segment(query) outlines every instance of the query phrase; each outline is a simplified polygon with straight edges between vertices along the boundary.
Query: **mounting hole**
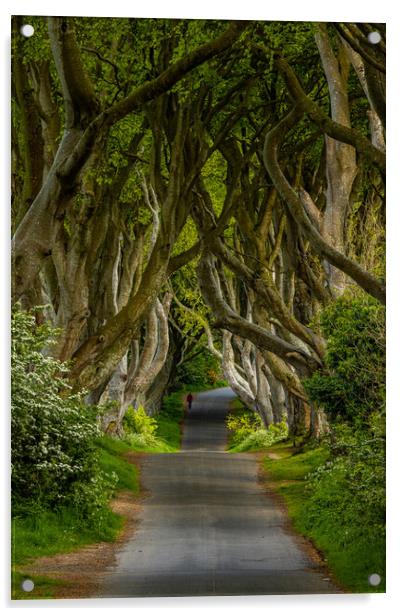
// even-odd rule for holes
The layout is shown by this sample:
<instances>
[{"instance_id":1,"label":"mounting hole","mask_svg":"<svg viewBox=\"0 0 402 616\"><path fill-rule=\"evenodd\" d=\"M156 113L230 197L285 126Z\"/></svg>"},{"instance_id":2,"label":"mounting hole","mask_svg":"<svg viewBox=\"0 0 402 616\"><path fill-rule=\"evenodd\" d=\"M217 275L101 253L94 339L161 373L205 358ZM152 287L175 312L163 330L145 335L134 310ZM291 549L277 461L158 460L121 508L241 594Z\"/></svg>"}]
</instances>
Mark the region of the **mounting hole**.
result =
<instances>
[{"instance_id":1,"label":"mounting hole","mask_svg":"<svg viewBox=\"0 0 402 616\"><path fill-rule=\"evenodd\" d=\"M34 33L34 28L32 25L28 24L24 24L20 29L21 34L25 37L31 37Z\"/></svg>"},{"instance_id":2,"label":"mounting hole","mask_svg":"<svg viewBox=\"0 0 402 616\"><path fill-rule=\"evenodd\" d=\"M381 34L377 31L372 31L374 32L370 32L367 37L369 42L372 44L378 44L381 40Z\"/></svg>"},{"instance_id":3,"label":"mounting hole","mask_svg":"<svg viewBox=\"0 0 402 616\"><path fill-rule=\"evenodd\" d=\"M34 583L31 579L27 579L23 581L21 585L22 589L26 592L31 592L34 588Z\"/></svg>"},{"instance_id":4,"label":"mounting hole","mask_svg":"<svg viewBox=\"0 0 402 616\"><path fill-rule=\"evenodd\" d=\"M375 573L374 573L370 575L368 579L370 585L373 586L377 586L379 585L381 581L381 577L379 574Z\"/></svg>"}]
</instances>

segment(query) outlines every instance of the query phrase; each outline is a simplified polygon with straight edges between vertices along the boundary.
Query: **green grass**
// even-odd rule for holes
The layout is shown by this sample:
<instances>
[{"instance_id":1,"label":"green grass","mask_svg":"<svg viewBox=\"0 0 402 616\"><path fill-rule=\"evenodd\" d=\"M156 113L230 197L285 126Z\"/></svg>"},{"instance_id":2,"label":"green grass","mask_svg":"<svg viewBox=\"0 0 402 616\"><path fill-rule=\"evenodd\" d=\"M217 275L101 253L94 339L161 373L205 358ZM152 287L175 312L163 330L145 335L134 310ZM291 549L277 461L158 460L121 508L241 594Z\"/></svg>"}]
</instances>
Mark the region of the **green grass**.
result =
<instances>
[{"instance_id":1,"label":"green grass","mask_svg":"<svg viewBox=\"0 0 402 616\"><path fill-rule=\"evenodd\" d=\"M266 434L261 430L251 434L239 443L234 445L232 439L229 440L229 444L227 449L228 453L261 452L269 450L269 445L266 441Z\"/></svg>"},{"instance_id":2,"label":"green grass","mask_svg":"<svg viewBox=\"0 0 402 616\"><path fill-rule=\"evenodd\" d=\"M101 526L94 528L90 528L79 518L78 514L74 509L66 507L57 511L39 511L34 514L14 518L12 522L13 547L12 556L12 562L16 565L24 564L32 559L42 556L48 556L73 550L84 545L103 540L110 541L114 540L123 523L121 517L109 510L105 514L105 518Z\"/></svg>"},{"instance_id":3,"label":"green grass","mask_svg":"<svg viewBox=\"0 0 402 616\"><path fill-rule=\"evenodd\" d=\"M270 448L270 452L281 455L280 461L267 458L264 463L266 468L269 472L271 478L277 481L285 480L298 481L303 481L308 473L313 471L326 462L328 455L326 451L320 448L312 449L303 453L294 453L292 449L289 445L289 441L274 445Z\"/></svg>"},{"instance_id":4,"label":"green grass","mask_svg":"<svg viewBox=\"0 0 402 616\"><path fill-rule=\"evenodd\" d=\"M384 566L385 558L385 547L382 541L368 540L368 535L363 526L352 520L345 530L345 523L337 513L337 505L334 499L329 499L326 509L315 510L312 491L306 484L306 475L321 466L328 459L328 454L323 448L316 448L300 453L295 453L289 442L274 445L269 451L280 456L278 460L265 458L262 465L273 489L284 498L291 519L296 530L306 537L310 538L323 555L330 569L342 587L352 592L384 592L385 588ZM369 586L368 578L371 573L379 573L383 579L378 587Z\"/></svg>"},{"instance_id":5,"label":"green grass","mask_svg":"<svg viewBox=\"0 0 402 616\"><path fill-rule=\"evenodd\" d=\"M273 453L281 458L285 458L288 457L294 453L294 449L292 445L289 440L285 440L278 443L276 443L269 448L269 451Z\"/></svg>"},{"instance_id":6,"label":"green grass","mask_svg":"<svg viewBox=\"0 0 402 616\"><path fill-rule=\"evenodd\" d=\"M239 398L235 397L237 398L232 399L229 404L231 414L237 414L238 411L240 414L246 410L246 408Z\"/></svg>"},{"instance_id":7,"label":"green grass","mask_svg":"<svg viewBox=\"0 0 402 616\"><path fill-rule=\"evenodd\" d=\"M157 415L158 427L156 434L156 436L164 441L176 451L180 449L182 432L182 424L185 413L185 391L183 390L172 393L163 400L161 412Z\"/></svg>"},{"instance_id":8,"label":"green grass","mask_svg":"<svg viewBox=\"0 0 402 616\"><path fill-rule=\"evenodd\" d=\"M181 431L180 424L168 417L162 416L158 418L158 428L156 434L159 439L163 441L174 451L179 450L181 445Z\"/></svg>"},{"instance_id":9,"label":"green grass","mask_svg":"<svg viewBox=\"0 0 402 616\"><path fill-rule=\"evenodd\" d=\"M163 440L158 438L154 436L146 436L139 434L127 435L127 440L130 444L130 447L132 451L140 453L173 453L178 450L172 447Z\"/></svg>"},{"instance_id":10,"label":"green grass","mask_svg":"<svg viewBox=\"0 0 402 616\"><path fill-rule=\"evenodd\" d=\"M137 468L125 460L122 456L132 450L131 446L123 441L105 436L97 440L97 445L99 450L100 460L100 464L103 471L110 473L115 472L118 477L117 490L129 490L137 494L139 491L139 480Z\"/></svg>"},{"instance_id":11,"label":"green grass","mask_svg":"<svg viewBox=\"0 0 402 616\"><path fill-rule=\"evenodd\" d=\"M78 512L71 507L67 506L56 511L39 509L13 518L12 523L12 549L13 583L13 597L28 599L37 597L44 598L51 595L58 582L42 578L35 580L35 590L30 593L23 592L20 587L22 579L21 567L30 563L33 559L43 556L48 556L71 551L89 544L101 541L111 541L115 540L124 523L124 518L105 507L101 521L97 526L90 527L85 521L81 519ZM99 463L102 470L106 472L114 472L118 475L117 491L128 490L135 494L139 494L139 486L138 469L122 457L132 449L125 443L106 436L96 440L96 446L99 451Z\"/></svg>"},{"instance_id":12,"label":"green grass","mask_svg":"<svg viewBox=\"0 0 402 616\"><path fill-rule=\"evenodd\" d=\"M246 413L252 413L244 405L242 401L237 397L229 401L229 414L236 416L240 416ZM240 451L238 448L239 445L235 443L235 433L229 430L228 433L227 445L226 448L229 453L239 453Z\"/></svg>"}]
</instances>

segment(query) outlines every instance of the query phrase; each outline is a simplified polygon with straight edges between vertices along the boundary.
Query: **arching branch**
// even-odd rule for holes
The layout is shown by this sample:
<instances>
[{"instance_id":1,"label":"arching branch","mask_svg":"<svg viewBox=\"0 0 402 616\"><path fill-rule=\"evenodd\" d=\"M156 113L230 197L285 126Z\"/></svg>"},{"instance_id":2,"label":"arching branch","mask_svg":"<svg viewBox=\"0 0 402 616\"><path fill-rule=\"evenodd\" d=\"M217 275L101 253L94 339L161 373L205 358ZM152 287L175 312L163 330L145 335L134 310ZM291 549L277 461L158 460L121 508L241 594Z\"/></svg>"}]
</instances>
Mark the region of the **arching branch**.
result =
<instances>
[{"instance_id":1,"label":"arching branch","mask_svg":"<svg viewBox=\"0 0 402 616\"><path fill-rule=\"evenodd\" d=\"M385 156L383 152L375 147L366 137L362 135L356 130L335 122L321 109L319 105L306 95L296 75L291 67L283 57L277 56L275 60L275 64L280 71L291 96L298 108L300 110L307 114L311 121L315 123L321 130L322 132L339 141L352 145L361 155L377 165L381 171L385 171Z\"/></svg>"},{"instance_id":2,"label":"arching branch","mask_svg":"<svg viewBox=\"0 0 402 616\"><path fill-rule=\"evenodd\" d=\"M300 348L267 331L261 327L244 319L231 308L224 299L217 282L217 276L212 253L205 252L200 260L197 270L200 288L204 299L213 312L216 319L215 327L227 330L253 342L257 348L268 350L281 357L302 372L306 374L320 366L319 362Z\"/></svg>"},{"instance_id":3,"label":"arching branch","mask_svg":"<svg viewBox=\"0 0 402 616\"><path fill-rule=\"evenodd\" d=\"M325 241L306 213L301 200L283 174L278 161L278 150L285 136L297 123L303 114L300 108L296 107L270 131L266 135L264 147L264 164L279 193L287 204L290 214L301 228L315 250L326 258L330 263L344 272L368 293L385 304L385 285L379 280L354 261L338 251Z\"/></svg>"}]
</instances>

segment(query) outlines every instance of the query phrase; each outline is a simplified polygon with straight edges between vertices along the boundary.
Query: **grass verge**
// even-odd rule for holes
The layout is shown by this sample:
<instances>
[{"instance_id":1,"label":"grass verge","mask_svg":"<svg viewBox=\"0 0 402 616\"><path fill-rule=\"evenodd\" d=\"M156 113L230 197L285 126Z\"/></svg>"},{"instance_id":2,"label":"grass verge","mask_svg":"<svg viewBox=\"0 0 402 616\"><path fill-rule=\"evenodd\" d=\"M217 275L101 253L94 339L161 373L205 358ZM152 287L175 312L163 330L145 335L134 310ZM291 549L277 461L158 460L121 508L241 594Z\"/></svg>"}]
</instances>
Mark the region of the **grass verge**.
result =
<instances>
[{"instance_id":1,"label":"grass verge","mask_svg":"<svg viewBox=\"0 0 402 616\"><path fill-rule=\"evenodd\" d=\"M66 506L56 511L40 509L13 518L12 523L12 599L52 598L61 582L40 577L34 579L23 572L24 566L41 556L49 556L72 551L89 544L104 541L114 541L124 525L124 519L107 507L102 513L101 522L95 525L81 519L77 510ZM124 455L132 450L127 443L104 436L96 441L101 469L108 473L115 472L118 478L116 491L127 490L135 494L139 493L138 469L131 463L124 459ZM22 582L28 576L35 584L34 591L27 593L21 589Z\"/></svg>"},{"instance_id":2,"label":"grass verge","mask_svg":"<svg viewBox=\"0 0 402 616\"><path fill-rule=\"evenodd\" d=\"M329 498L326 509L317 512L312 501L312 491L306 480L306 476L325 463L328 458L328 452L322 448L311 449L300 453L295 453L289 442L272 445L269 453L277 458L264 457L263 468L270 487L283 498L288 510L289 516L296 530L304 536L312 540L317 549L321 552L328 566L341 586L348 591L362 593L385 591L384 567L385 547L381 541L375 542L368 540L364 529L355 522L346 528L344 523L337 514L336 504ZM376 588L369 584L369 576L374 573L381 574L382 581Z\"/></svg>"},{"instance_id":3,"label":"grass verge","mask_svg":"<svg viewBox=\"0 0 402 616\"><path fill-rule=\"evenodd\" d=\"M181 446L182 426L185 414L185 390L182 390L174 392L164 398L161 410L157 417L158 425L156 436L165 442L175 451L179 450Z\"/></svg>"}]
</instances>

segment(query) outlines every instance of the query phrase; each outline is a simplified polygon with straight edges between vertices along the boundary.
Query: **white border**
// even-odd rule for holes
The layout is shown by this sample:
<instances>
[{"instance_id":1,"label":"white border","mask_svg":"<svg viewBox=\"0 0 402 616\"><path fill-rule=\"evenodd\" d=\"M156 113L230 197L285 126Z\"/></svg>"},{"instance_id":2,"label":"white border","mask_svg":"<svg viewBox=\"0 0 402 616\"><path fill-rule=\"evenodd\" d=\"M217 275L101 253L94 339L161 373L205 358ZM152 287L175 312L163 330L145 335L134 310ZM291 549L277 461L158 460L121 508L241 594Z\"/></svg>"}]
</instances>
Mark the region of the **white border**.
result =
<instances>
[{"instance_id":1,"label":"white border","mask_svg":"<svg viewBox=\"0 0 402 616\"><path fill-rule=\"evenodd\" d=\"M200 4L181 0L134 2L115 0L110 3L96 3L85 0L70 0L67 4L41 0L2 0L0 22L2 58L0 65L1 105L0 109L2 162L0 170L3 201L0 211L3 240L1 244L2 265L0 269L2 314L1 391L3 395L2 416L2 461L1 502L6 504L9 498L8 467L9 435L8 412L8 368L9 312L7 292L9 281L9 111L9 66L10 14L73 15L254 19L301 21L352 21L387 22L388 72L388 99L387 106L388 128L388 178L387 182L388 204L387 246L388 260L388 491L388 558L387 591L385 595L300 596L232 597L225 598L102 600L79 600L12 603L8 600L9 562L7 551L8 519L8 506L3 513L3 531L2 594L3 607L19 613L23 610L63 609L77 613L90 609L121 609L139 613L154 611L168 614L187 613L202 614L206 612L243 614L248 608L255 614L266 614L273 610L281 614L302 616L323 613L327 616L338 613L371 615L392 614L401 603L400 589L402 572L401 560L402 546L400 529L402 516L399 473L402 432L401 376L400 345L400 273L401 229L400 218L402 209L400 180L401 176L402 113L401 96L402 26L401 11L395 0L337 0L330 2L307 0L302 1L272 2L265 0L249 0L239 4L231 0L203 0Z\"/></svg>"},{"instance_id":2,"label":"white border","mask_svg":"<svg viewBox=\"0 0 402 616\"><path fill-rule=\"evenodd\" d=\"M186 0L170 0L166 2L155 0L134 3L128 0L115 0L111 3L94 3L87 0L72 0L65 4L57 3L47 0L17 0L13 2L7 1L2 4L15 14L53 15L58 14L75 15L151 17L166 17L230 19L255 19L301 21L363 21L376 22L387 21L390 15L396 13L396 9L391 0L385 0L378 2L367 0L338 0L332 3L328 3L306 0L301 3L296 0L287 0L287 2L263 2L259 0L248 0L242 3L236 3L229 0L205 0L199 3L191 3Z\"/></svg>"}]
</instances>

